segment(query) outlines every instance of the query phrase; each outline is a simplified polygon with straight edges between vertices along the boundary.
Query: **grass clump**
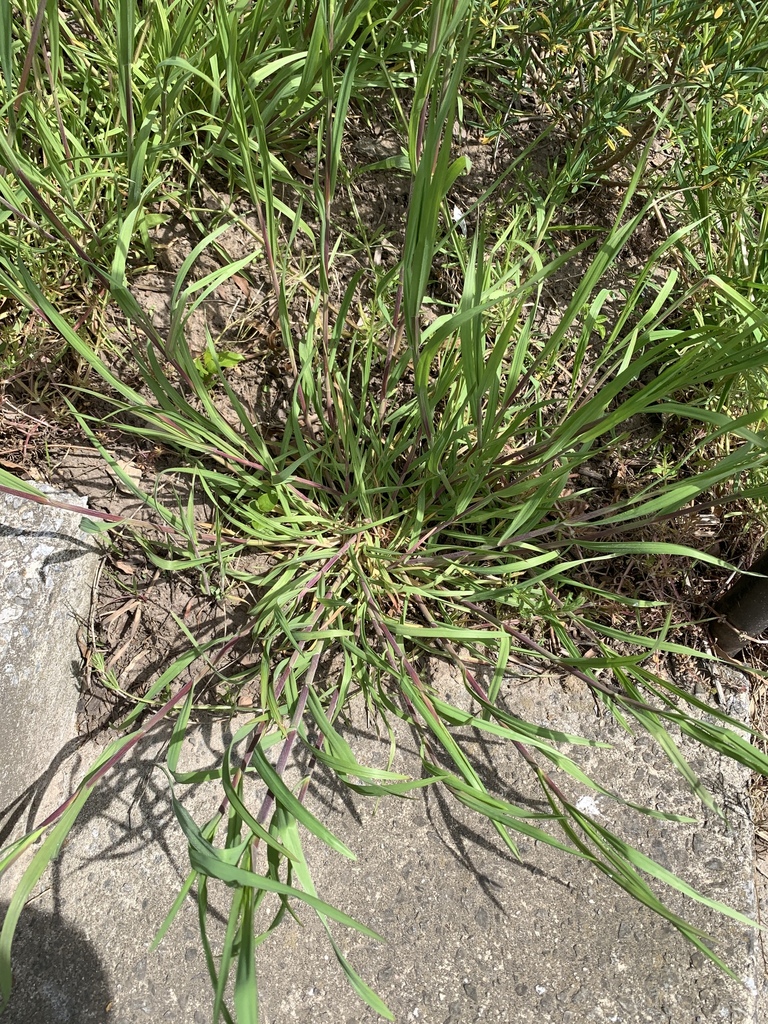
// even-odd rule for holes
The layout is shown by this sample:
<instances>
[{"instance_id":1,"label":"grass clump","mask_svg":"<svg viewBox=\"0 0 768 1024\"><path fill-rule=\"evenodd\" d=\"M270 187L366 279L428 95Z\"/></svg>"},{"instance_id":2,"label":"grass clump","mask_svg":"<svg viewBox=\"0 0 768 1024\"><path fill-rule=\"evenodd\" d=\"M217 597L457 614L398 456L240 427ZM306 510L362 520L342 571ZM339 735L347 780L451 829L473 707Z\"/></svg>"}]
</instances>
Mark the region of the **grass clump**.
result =
<instances>
[{"instance_id":1,"label":"grass clump","mask_svg":"<svg viewBox=\"0 0 768 1024\"><path fill-rule=\"evenodd\" d=\"M121 724L122 733L55 821L17 891L0 938L0 987L9 997L11 939L23 903L99 778L158 722L175 716L166 770L177 819L189 842L191 873L160 935L196 883L217 1019L256 1020L255 923L267 893L278 896L277 920L294 899L317 911L354 990L383 1017L392 1015L354 970L329 932L333 921L376 935L316 895L298 825L344 856L351 853L304 804L282 779L297 744L358 794L401 796L436 783L491 822L510 851L521 833L591 862L724 967L699 931L665 908L648 877L744 922L611 833L578 807L551 768L604 793L561 748L580 739L521 720L502 706L498 694L510 658L557 665L581 677L617 720L648 731L707 807L715 805L677 748L679 732L764 774L768 763L738 723L650 669L649 655L687 649L673 630L668 593L627 591L598 579L605 565L666 559L724 564L669 533L703 507L759 496L768 456L762 407L749 398L765 363L766 315L758 279L765 243L756 219L762 184L750 170L764 113L757 84L765 52L746 4L706 15L690 3L604 4L531 5L513 23L510 10L477 2L385 5L151 4L120 2L64 13L42 3L0 23L7 131L0 143L6 230L0 250L0 287L56 330L100 383L66 391L72 415L126 487L142 495L158 526L136 538L163 571L194 570L224 594L232 581L247 584L251 597L246 624L190 651L163 672ZM227 369L246 354L209 330L204 356L191 350L186 332L192 317L225 284L240 276L271 289L285 414L280 424L259 422ZM173 795L185 736L206 686L232 695L256 677L258 710L237 734L218 771L223 803L212 819L196 824ZM339 723L354 698L383 718L401 717L419 737L424 778L411 779L360 764ZM540 786L549 811L535 814L488 791L457 733L468 726L511 742ZM169 290L168 324L160 329L135 297L131 279L153 254L153 231L172 211L198 233ZM500 68L538 104L541 133L515 138L503 172L488 160L482 185L461 142L477 118L487 147L508 133L510 116L488 76ZM140 492L101 441L104 423L169 454L168 478L186 482L189 501ZM125 324L119 350L73 327L60 302L73 288L107 293ZM366 173L408 181L408 210L384 225L367 223L358 208L358 183ZM709 151L732 129L722 103L738 88L748 141L701 207ZM347 128L368 126L373 110L398 135L398 151L361 169L352 160ZM207 880L226 881L233 894L224 947L214 956L206 934ZM424 668L432 657L455 665L474 703L471 713L439 697ZM619 491L590 484L623 460L640 424L646 441L640 471ZM226 233L246 220L236 204L245 197L252 213L249 252L232 259ZM231 651L247 644L258 658L250 676L223 671ZM259 809L247 806L243 785L250 772L268 791ZM547 176L531 177L542 146L560 138ZM3 853L5 867L43 833L38 829ZM668 443L661 427L686 423L684 444ZM643 248L636 243L651 222L661 231ZM91 397L109 404L107 417L88 412ZM198 274L198 261L212 252L217 268ZM576 215L599 192L594 218ZM727 218L733 201L744 211L740 225ZM230 970L234 975L232 1007L224 1004ZM259 846L268 849L266 869L257 870Z\"/></svg>"}]
</instances>

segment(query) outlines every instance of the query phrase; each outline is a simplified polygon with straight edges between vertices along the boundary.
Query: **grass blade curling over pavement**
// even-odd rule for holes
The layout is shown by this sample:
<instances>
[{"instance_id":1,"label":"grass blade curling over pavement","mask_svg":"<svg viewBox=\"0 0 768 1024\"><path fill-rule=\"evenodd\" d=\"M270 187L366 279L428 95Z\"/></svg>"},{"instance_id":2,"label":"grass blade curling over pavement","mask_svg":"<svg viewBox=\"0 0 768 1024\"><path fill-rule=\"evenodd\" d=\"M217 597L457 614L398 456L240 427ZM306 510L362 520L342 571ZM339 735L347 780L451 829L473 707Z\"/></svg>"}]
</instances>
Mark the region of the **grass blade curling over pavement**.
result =
<instances>
[{"instance_id":1,"label":"grass blade curling over pavement","mask_svg":"<svg viewBox=\"0 0 768 1024\"><path fill-rule=\"evenodd\" d=\"M621 179L621 199L610 221L559 247L552 226L566 186L561 183L535 206L519 202L502 225L478 203L465 238L451 214L452 195L472 166L456 149L469 98L482 96L468 61L491 26L506 40L493 55L514 64L516 34L482 3L439 1L420 19L405 1L394 14L371 2L310 5L312 17L283 17L277 4L149 6L144 16L126 0L84 15L83 42L67 24L37 23L56 59L40 63L35 36L27 52L36 74L16 73L9 25L0 19L0 60L10 117L0 188L8 230L0 247L0 288L58 334L93 372L90 386L111 413L97 418L82 410L83 387L66 392L72 413L117 476L153 510L158 526L136 534L148 557L163 571L187 570L247 584L253 597L246 625L190 651L161 675L122 724L134 730L106 764L114 764L154 723L176 714L168 758L169 798L190 846L191 871L182 893L197 885L201 934L213 985L215 1019L257 1020L257 948L299 901L317 914L347 979L360 997L381 1016L393 1016L346 959L331 929L342 926L379 936L316 893L301 831L344 857L355 854L305 806L308 778L294 791L283 778L299 746L358 795L402 797L435 784L490 821L510 851L521 834L591 862L725 968L700 932L667 907L646 877L745 923L744 916L701 895L580 810L572 794L583 786L622 800L577 764L582 738L525 721L503 708L498 691L510 663L557 665L580 677L626 728L648 731L704 804L714 805L677 745L681 733L766 774L768 759L743 738L744 726L653 672L651 654L687 650L676 638L663 599L615 592L595 570L617 558L721 561L674 537L665 526L712 496L734 501L768 466L768 444L758 408L734 416L712 399L763 373L768 324L755 281L724 276L709 229L683 218L627 272L621 256L664 190L646 185L655 139L680 128L686 109L678 64L708 28L687 4L664 25L679 36L671 65L655 50L640 83L631 80L645 36L639 29L613 35L610 61L629 83L616 93L598 76L563 175L574 186L607 131L619 156L603 160L612 172L630 152L636 168ZM186 341L185 326L209 293L259 263L272 287L285 360L292 368L279 432L261 431L210 347L205 371ZM395 260L387 268L374 258L343 278L337 269L350 239L334 216L350 179L345 121L374 98L390 104L403 136L396 169L408 173L409 203ZM195 258L218 246L229 222L209 224L175 276L166 333L154 326L131 290L131 273L151 247L161 201L195 210L215 174L232 195L246 196L259 224L252 251L193 281ZM179 755L204 686L225 682L220 666L228 652L248 641L258 655L259 713L237 732L219 768L204 774L221 782L221 807L207 823L195 823L174 796L174 786L204 781L179 769ZM424 771L419 780L362 764L340 726L352 700L364 700L387 729L397 716L417 734ZM86 287L106 290L128 324L121 359L74 326L33 257L41 245L60 276L75 266ZM544 794L546 812L515 805L487 790L460 737L468 726L509 741ZM173 454L165 479L189 484L191 502L140 491L103 443L104 422ZM585 483L624 452L639 423L648 431L646 467L625 495L610 497ZM233 896L222 949L214 951L208 931L208 879L224 880ZM430 659L448 662L460 674L475 710L442 699L430 683ZM87 137L77 131L72 78L79 78L82 104L108 80L116 83ZM672 418L696 425L695 444L666 451L658 425ZM20 901L0 937L0 992L9 996L11 943ZM62 807L55 842L42 847L20 888L28 894L73 811ZM577 282L551 316L545 292L567 270ZM293 243L299 234L314 244L312 270L297 272ZM306 284L311 314L299 324L290 312L297 279ZM433 302L436 270L446 266L458 282L450 296ZM261 778L267 793L260 805L248 806L247 776ZM301 136L315 148L311 167L294 143ZM196 520L192 497L212 511L212 523ZM195 663L193 681L176 691L175 679ZM0 859L0 870L22 851L17 845ZM32 85L50 98L37 109ZM501 177L483 195L503 194Z\"/></svg>"}]
</instances>

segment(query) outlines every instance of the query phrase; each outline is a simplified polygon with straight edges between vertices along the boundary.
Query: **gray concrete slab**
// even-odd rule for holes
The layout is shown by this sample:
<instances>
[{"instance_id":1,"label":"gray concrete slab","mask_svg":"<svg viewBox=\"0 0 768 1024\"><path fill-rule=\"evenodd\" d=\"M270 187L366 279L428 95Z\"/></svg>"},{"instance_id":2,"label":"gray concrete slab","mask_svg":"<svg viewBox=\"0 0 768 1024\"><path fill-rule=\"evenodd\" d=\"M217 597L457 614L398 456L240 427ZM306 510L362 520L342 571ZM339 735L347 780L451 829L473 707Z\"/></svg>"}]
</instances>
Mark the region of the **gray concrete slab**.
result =
<instances>
[{"instance_id":1,"label":"gray concrete slab","mask_svg":"<svg viewBox=\"0 0 768 1024\"><path fill-rule=\"evenodd\" d=\"M516 862L486 825L434 789L415 801L366 805L335 792L329 801L319 785L314 792L314 807L326 806L325 822L360 855L350 866L321 854L314 843L317 888L328 898L343 898L342 907L392 940L382 947L349 932L342 944L356 967L388 1003L398 1020L459 1024L486 1020L521 1024L595 1022L703 1022L760 1020L757 997L765 982L756 936L679 896L669 896L671 908L718 938L717 950L736 971L740 982L730 982L658 916L639 906L595 868L523 838L519 844L521 860ZM584 806L626 839L683 876L703 893L755 915L750 822L743 773L684 744L692 763L729 808L727 822L700 812L658 751L643 737L634 740L610 721L596 719L593 700L578 681L541 677L507 681L507 700L525 717L613 743L613 751L589 751L580 760L599 780L655 807L698 815L696 825L661 823L626 812L604 796L583 795ZM290 922L267 950L263 971L268 977L290 962L290 983L268 987L264 1003L267 1020L372 1024L378 1017L339 997L338 971L311 916L302 914L303 927ZM491 789L517 803L540 803L518 760L505 746L467 735L466 748ZM395 768L415 768L413 745ZM384 763L384 750L378 745L378 764ZM371 760L376 743L368 737Z\"/></svg>"},{"instance_id":2,"label":"gray concrete slab","mask_svg":"<svg viewBox=\"0 0 768 1024\"><path fill-rule=\"evenodd\" d=\"M414 799L373 802L349 794L320 772L312 785L308 805L358 854L355 863L341 859L308 836L305 844L319 895L378 930L388 941L384 945L337 927L334 934L357 970L385 999L398 1021L429 1024L622 1022L758 1022L765 978L756 935L676 895L668 897L672 907L717 938L717 949L741 979L732 983L653 913L639 907L593 867L524 839L519 862L508 853L492 829L437 790L422 791ZM186 846L170 811L166 780L158 768L168 733L149 737L115 768L89 802L54 866L42 877L22 918L15 954L16 988L3 1024L137 1024L144 1021L200 1024L210 1019L209 983L197 936L197 913L191 898L156 953L147 949L189 867ZM696 824L658 823L571 788L602 821L710 896L755 916L752 837L745 773L686 742L682 746L694 767L727 808L727 821L702 812L656 747L645 736L632 737L607 718L598 718L590 694L576 680L544 675L509 677L504 698L521 716L614 743L613 751L579 750L579 759L597 778L633 800L697 816ZM266 1024L339 1022L369 1024L377 1020L348 988L316 918L297 906L301 924L288 919L260 951L261 1019ZM18 747L16 757L35 763L16 777L22 781L44 770L45 757L61 764L48 799L65 794L100 750L96 743L82 746L64 734L49 742L45 719L27 747ZM518 803L539 799L518 759L503 745L470 733L462 741L490 789ZM202 723L184 755L185 768L217 763L227 731L219 723ZM370 732L362 715L348 724L347 736L362 760L385 765L389 747ZM11 650L17 694L32 693L31 717L47 713L33 697L41 669ZM208 785L180 794L195 819L203 823L217 803L216 787ZM22 528L30 545L43 543L37 532L15 522L0 538L0 563L21 564L5 545L17 543ZM419 772L415 740L403 729L396 770ZM221 937L230 891L213 885L213 941ZM48 659L71 667L76 620L71 614L62 630L62 653ZM48 621L24 591L24 622L31 636ZM0 917L15 878L0 879ZM435 685L455 694L455 680L437 675Z\"/></svg>"},{"instance_id":3,"label":"gray concrete slab","mask_svg":"<svg viewBox=\"0 0 768 1024\"><path fill-rule=\"evenodd\" d=\"M81 515L52 506L44 506L22 498L0 493L0 808L9 806L51 768L52 761L74 738L78 688L73 668L81 658L75 638L79 622L87 622L94 576L100 555L94 540L79 530ZM61 502L82 505L84 500L74 493L57 491L42 484L39 489Z\"/></svg>"}]
</instances>

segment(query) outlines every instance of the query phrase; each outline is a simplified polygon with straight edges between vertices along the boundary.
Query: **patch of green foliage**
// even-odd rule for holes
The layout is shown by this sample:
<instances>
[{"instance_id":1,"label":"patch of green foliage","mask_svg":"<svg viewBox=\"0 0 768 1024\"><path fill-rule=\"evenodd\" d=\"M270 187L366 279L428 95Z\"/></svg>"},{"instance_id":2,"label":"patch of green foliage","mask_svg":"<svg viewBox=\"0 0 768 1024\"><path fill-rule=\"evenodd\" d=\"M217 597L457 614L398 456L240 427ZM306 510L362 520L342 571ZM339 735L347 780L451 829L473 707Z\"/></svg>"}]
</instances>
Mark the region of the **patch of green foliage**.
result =
<instances>
[{"instance_id":1,"label":"patch of green foliage","mask_svg":"<svg viewBox=\"0 0 768 1024\"><path fill-rule=\"evenodd\" d=\"M191 851L187 892L196 881L214 991L214 1019L257 1020L255 916L265 899L276 898L275 921L294 900L316 911L329 933L333 922L376 934L317 897L301 842L304 830L346 857L348 850L281 780L297 744L358 794L401 796L434 784L488 819L511 851L520 832L592 862L719 964L702 934L669 911L648 878L717 905L589 819L547 769L556 765L578 785L602 790L563 749L583 740L520 720L497 700L512 655L562 667L586 680L608 712L652 736L706 806L714 805L675 743L681 732L763 774L768 762L737 723L651 670L649 655L683 649L670 628L675 611L653 594L629 597L595 585L586 569L619 558L670 557L724 564L659 531L691 504L761 497L768 452L760 390L766 352L764 167L766 44L764 7L741 2L711 10L688 0L507 5L470 0L424 4L235 2L56 4L27 2L0 8L0 56L5 124L0 140L0 289L45 320L95 372L114 411L111 422L174 453L177 471L214 510L214 527L197 524L193 509L141 493L164 527L162 543L137 535L149 558L165 571L194 570L248 583L255 596L246 626L169 665L144 697L161 705L148 719L138 704L116 740L51 826L17 890L0 937L0 993L9 998L11 940L24 902L104 771L155 724L175 715L167 766L170 799ZM184 333L189 317L222 284L259 266L272 285L284 359L293 371L286 419L278 441L256 427L225 372L241 356L216 346L193 358ZM195 823L173 796L173 785L191 781L177 764L199 695L232 645L250 638L258 655L259 711L237 734L219 769L223 808L206 823ZM402 151L381 163L408 177L409 201L403 232L384 239L396 252L391 265L376 259L377 232L358 219L358 237L336 225L339 200L354 194L347 133L351 119L394 125ZM360 764L338 721L356 690L375 713L403 718L420 736L424 778L411 779ZM175 277L167 332L154 327L131 291L132 273L153 256L152 232L170 209L185 217L201 238ZM627 497L598 503L578 470L623 454L637 419L660 423L666 416L697 425L685 451L649 448L648 468ZM542 789L549 811L537 815L488 791L457 733L468 725L513 743ZM142 386L116 372L97 339L85 340L61 311L61 297L75 288L104 288L131 328L128 354ZM453 224L452 195L471 170L460 131L476 126L492 148L524 123L536 132L467 210L468 239ZM224 880L233 894L225 944L215 961L206 939L206 880ZM454 664L476 705L471 714L439 698L420 667L432 656ZM232 260L222 240L244 199L256 216L252 252ZM71 413L128 489L136 486L110 455L72 389ZM608 220L578 219L585 198L609 187L616 200ZM650 214L664 230L646 255L623 258ZM354 990L382 1016L392 1016L330 940ZM242 784L255 771L269 791L260 810L246 806ZM0 854L0 871L43 835L39 828ZM304 279L309 313L298 332L290 308ZM218 269L197 281L191 270L202 251L217 254ZM456 292L433 302L438 268L454 274ZM228 194L213 222L202 217L204 193ZM575 281L564 301L552 304L549 291L565 272ZM533 158L554 141L546 175L535 176ZM242 574L240 555L264 555L262 569ZM296 239L310 249L309 268L297 274ZM358 266L338 283L337 267L352 252ZM265 872L255 870L260 843L270 851ZM189 681L171 693L174 680L194 661ZM224 1003L231 968L234 1006Z\"/></svg>"}]
</instances>

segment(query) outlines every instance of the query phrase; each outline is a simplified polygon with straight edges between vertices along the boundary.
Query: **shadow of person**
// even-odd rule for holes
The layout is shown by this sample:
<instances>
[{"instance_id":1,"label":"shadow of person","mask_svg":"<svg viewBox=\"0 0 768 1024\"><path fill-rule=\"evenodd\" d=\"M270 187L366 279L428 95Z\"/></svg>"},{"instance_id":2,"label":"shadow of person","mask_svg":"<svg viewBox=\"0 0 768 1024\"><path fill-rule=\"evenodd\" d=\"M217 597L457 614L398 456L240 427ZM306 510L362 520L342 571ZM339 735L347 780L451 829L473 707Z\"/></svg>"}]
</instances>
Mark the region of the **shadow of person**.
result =
<instances>
[{"instance_id":1,"label":"shadow of person","mask_svg":"<svg viewBox=\"0 0 768 1024\"><path fill-rule=\"evenodd\" d=\"M39 910L31 904L24 908L16 931L12 949L13 987L5 1012L0 1014L1 1024L103 1024L108 1018L111 995L102 961L93 944L77 927L65 921L58 915ZM0 904L0 921L4 920L9 904L3 900Z\"/></svg>"}]
</instances>

